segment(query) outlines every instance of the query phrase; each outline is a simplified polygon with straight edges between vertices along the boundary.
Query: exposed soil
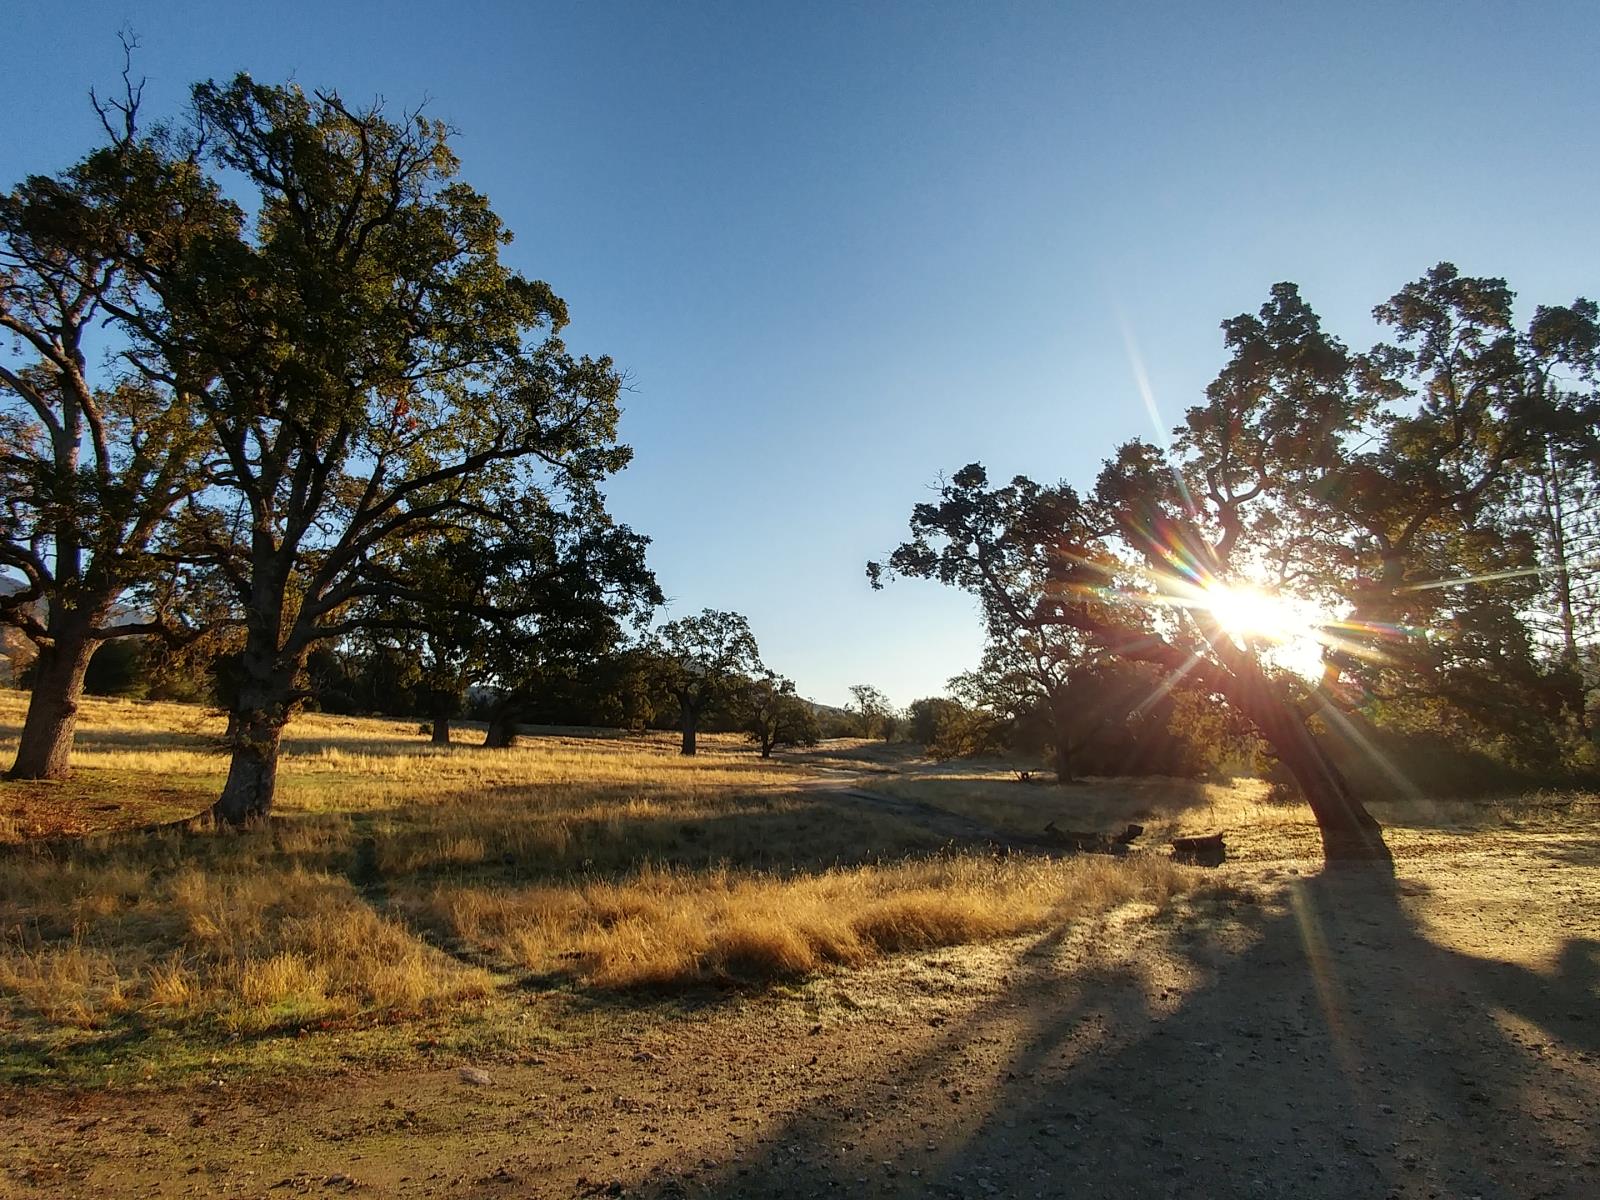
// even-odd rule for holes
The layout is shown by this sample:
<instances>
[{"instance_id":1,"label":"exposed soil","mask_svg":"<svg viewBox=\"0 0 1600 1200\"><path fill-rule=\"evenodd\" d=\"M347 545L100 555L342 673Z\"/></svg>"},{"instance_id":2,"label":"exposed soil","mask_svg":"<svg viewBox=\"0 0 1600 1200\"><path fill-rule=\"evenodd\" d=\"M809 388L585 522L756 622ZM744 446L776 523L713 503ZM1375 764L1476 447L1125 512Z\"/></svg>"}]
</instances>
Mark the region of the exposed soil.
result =
<instances>
[{"instance_id":1,"label":"exposed soil","mask_svg":"<svg viewBox=\"0 0 1600 1200\"><path fill-rule=\"evenodd\" d=\"M65 1196L359 1194L374 1196L903 1196L1590 1197L1600 1193L1600 830L1587 826L1396 836L1397 879L1366 869L1321 876L1309 861L1224 866L1234 897L1159 915L1129 910L1036 937L914 956L754 996L707 996L699 1006L645 1002L613 1033L524 1061L472 1063L489 1082L467 1082L456 1066L135 1093L0 1092L0 1194Z\"/></svg>"}]
</instances>

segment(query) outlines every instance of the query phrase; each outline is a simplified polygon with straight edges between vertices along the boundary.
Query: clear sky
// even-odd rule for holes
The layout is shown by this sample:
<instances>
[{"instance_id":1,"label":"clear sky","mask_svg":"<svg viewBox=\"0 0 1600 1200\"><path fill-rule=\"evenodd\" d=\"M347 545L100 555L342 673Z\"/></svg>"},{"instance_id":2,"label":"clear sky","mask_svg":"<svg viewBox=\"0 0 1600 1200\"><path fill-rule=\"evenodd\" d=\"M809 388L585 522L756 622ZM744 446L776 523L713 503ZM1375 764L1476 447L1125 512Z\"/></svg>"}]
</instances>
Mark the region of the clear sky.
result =
<instances>
[{"instance_id":1,"label":"clear sky","mask_svg":"<svg viewBox=\"0 0 1600 1200\"><path fill-rule=\"evenodd\" d=\"M0 186L69 164L95 139L86 88L115 84L123 24L137 32L151 115L175 112L190 81L238 72L429 108L456 126L464 171L518 235L508 258L567 298L574 348L612 354L631 380L623 429L637 459L611 489L613 511L653 539L652 562L678 616L709 606L746 612L769 663L818 700L841 703L851 682L873 682L902 705L975 663L981 642L972 602L924 583L868 590L862 564L892 548L934 476L967 463L1086 484L1115 444L1151 428L1128 358L1131 334L1168 423L1196 398L1222 361L1218 322L1261 303L1273 281L1296 280L1333 330L1361 343L1371 306L1439 260L1508 279L1528 306L1600 294L1599 5L1592 0L1485 3L964 3L538 2L4 0L0 21L9 54L0 81Z\"/></svg>"}]
</instances>

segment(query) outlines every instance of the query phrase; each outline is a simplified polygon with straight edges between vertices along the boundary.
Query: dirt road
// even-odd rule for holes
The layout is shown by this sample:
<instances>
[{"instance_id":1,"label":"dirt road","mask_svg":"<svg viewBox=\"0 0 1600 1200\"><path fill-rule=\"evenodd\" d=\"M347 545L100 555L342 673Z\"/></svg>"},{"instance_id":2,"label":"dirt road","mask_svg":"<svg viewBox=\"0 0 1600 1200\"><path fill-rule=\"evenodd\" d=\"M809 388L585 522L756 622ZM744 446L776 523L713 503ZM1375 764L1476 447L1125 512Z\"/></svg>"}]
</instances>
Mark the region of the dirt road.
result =
<instances>
[{"instance_id":1,"label":"dirt road","mask_svg":"<svg viewBox=\"0 0 1600 1200\"><path fill-rule=\"evenodd\" d=\"M1593 830L1419 837L1398 846L1399 880L1364 871L1326 879L1308 862L1271 869L1228 867L1237 895L1159 916L1128 910L1044 936L915 956L769 993L645 1007L624 1036L590 1041L521 1062L479 1062L490 1082L469 1083L452 1067L139 1094L0 1093L0 1193L21 1196L323 1195L521 1197L628 1196L1595 1197L1600 1187L1600 844Z\"/></svg>"}]
</instances>

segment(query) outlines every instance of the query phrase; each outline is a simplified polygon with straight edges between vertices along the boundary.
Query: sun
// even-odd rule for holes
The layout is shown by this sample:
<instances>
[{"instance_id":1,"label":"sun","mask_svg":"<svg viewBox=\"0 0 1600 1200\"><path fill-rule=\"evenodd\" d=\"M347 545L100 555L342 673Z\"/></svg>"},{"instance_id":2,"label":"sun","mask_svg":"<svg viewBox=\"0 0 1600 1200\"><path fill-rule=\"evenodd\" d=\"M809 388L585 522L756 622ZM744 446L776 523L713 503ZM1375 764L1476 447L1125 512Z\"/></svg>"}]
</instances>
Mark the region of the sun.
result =
<instances>
[{"instance_id":1,"label":"sun","mask_svg":"<svg viewBox=\"0 0 1600 1200\"><path fill-rule=\"evenodd\" d=\"M1308 598L1283 594L1246 580L1227 582L1187 564L1175 562L1175 570L1150 573L1153 586L1148 603L1189 613L1214 631L1218 629L1240 649L1257 651L1263 661L1311 680L1321 676L1325 667L1324 656L1326 648L1340 643L1332 631L1341 624L1326 610Z\"/></svg>"},{"instance_id":2,"label":"sun","mask_svg":"<svg viewBox=\"0 0 1600 1200\"><path fill-rule=\"evenodd\" d=\"M1275 644L1282 644L1312 633L1313 627L1291 603L1253 586L1245 585L1226 585L1217 583L1201 587L1198 606L1213 615L1229 635L1239 642L1258 639Z\"/></svg>"},{"instance_id":3,"label":"sun","mask_svg":"<svg viewBox=\"0 0 1600 1200\"><path fill-rule=\"evenodd\" d=\"M1199 588L1189 607L1209 612L1238 646L1254 645L1264 650L1264 658L1306 678L1315 679L1322 671L1323 648L1327 641L1327 616L1308 601L1282 597L1253 585L1213 582Z\"/></svg>"}]
</instances>

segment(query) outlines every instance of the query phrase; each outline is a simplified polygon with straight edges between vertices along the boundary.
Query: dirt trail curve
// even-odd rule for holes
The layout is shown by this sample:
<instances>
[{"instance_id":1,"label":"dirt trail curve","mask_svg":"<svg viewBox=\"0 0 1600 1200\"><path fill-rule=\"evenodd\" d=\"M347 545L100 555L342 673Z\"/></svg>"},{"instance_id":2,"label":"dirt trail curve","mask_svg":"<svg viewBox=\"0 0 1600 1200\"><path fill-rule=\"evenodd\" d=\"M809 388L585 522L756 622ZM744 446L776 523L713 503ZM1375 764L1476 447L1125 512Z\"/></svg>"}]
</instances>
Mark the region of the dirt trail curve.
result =
<instances>
[{"instance_id":1,"label":"dirt trail curve","mask_svg":"<svg viewBox=\"0 0 1600 1200\"><path fill-rule=\"evenodd\" d=\"M1000 832L967 817L929 804L872 790L868 785L874 776L868 773L828 767L816 767L817 777L803 781L801 786L809 791L819 792L835 802L861 806L908 819L952 842L1013 849L1045 850L1051 847L1042 839L1033 839Z\"/></svg>"}]
</instances>

